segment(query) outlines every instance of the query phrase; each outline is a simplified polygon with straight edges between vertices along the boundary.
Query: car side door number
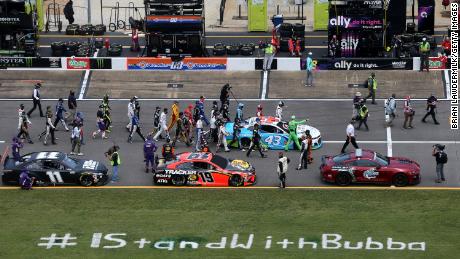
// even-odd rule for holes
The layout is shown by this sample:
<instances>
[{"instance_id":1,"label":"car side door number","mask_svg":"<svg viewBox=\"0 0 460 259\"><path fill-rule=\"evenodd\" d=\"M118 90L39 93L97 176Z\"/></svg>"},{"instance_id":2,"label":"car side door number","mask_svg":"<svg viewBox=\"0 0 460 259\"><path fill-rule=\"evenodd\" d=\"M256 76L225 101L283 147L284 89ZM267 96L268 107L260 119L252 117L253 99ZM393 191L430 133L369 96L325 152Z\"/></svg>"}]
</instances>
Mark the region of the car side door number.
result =
<instances>
[{"instance_id":1,"label":"car side door number","mask_svg":"<svg viewBox=\"0 0 460 259\"><path fill-rule=\"evenodd\" d=\"M46 174L49 178L52 183L63 183L63 180L59 171L47 171Z\"/></svg>"},{"instance_id":2,"label":"car side door number","mask_svg":"<svg viewBox=\"0 0 460 259\"><path fill-rule=\"evenodd\" d=\"M214 180L212 174L213 173L207 172L200 172L199 174L203 182L210 182L208 183L214 182Z\"/></svg>"}]
</instances>

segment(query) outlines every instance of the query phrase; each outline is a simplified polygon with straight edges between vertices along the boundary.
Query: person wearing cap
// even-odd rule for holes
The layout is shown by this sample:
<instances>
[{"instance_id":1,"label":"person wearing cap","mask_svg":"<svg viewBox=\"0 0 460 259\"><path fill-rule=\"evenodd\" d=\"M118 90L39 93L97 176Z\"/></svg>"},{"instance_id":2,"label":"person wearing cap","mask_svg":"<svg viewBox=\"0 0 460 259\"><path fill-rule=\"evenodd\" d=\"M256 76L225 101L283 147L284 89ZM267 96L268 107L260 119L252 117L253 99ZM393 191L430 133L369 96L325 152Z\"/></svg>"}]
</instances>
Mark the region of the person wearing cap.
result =
<instances>
[{"instance_id":1,"label":"person wearing cap","mask_svg":"<svg viewBox=\"0 0 460 259\"><path fill-rule=\"evenodd\" d=\"M40 100L40 93L41 83L36 83L35 86L32 97L33 102L33 106L31 110L28 111L27 116L30 117L32 113L36 108L38 106L40 114L40 117L45 117L43 114L41 105Z\"/></svg>"},{"instance_id":2,"label":"person wearing cap","mask_svg":"<svg viewBox=\"0 0 460 259\"><path fill-rule=\"evenodd\" d=\"M121 164L121 160L120 156L118 152L120 148L118 145L114 145L111 149L109 153L107 153L107 156L111 163L112 167L112 183L119 181L118 170L118 169Z\"/></svg>"},{"instance_id":3,"label":"person wearing cap","mask_svg":"<svg viewBox=\"0 0 460 259\"><path fill-rule=\"evenodd\" d=\"M128 125L127 123L126 128L129 132L131 128L132 119L134 115L135 111L135 101L137 97L138 96L134 96L130 101L128 104L128 111L127 115L129 120Z\"/></svg>"},{"instance_id":4,"label":"person wearing cap","mask_svg":"<svg viewBox=\"0 0 460 259\"><path fill-rule=\"evenodd\" d=\"M224 121L228 122L230 121L229 110L229 102L227 102L229 101L225 102L221 108L221 114Z\"/></svg>"},{"instance_id":5,"label":"person wearing cap","mask_svg":"<svg viewBox=\"0 0 460 259\"><path fill-rule=\"evenodd\" d=\"M353 125L353 121L350 121L346 129L347 138L342 148L341 153L345 153L345 151L350 142L351 142L355 149L359 149L359 148L356 142L355 133L355 129Z\"/></svg>"},{"instance_id":6,"label":"person wearing cap","mask_svg":"<svg viewBox=\"0 0 460 259\"><path fill-rule=\"evenodd\" d=\"M229 93L231 90L231 86L227 83L222 87L220 95L220 99L221 105L220 112L222 112L222 108L224 104L229 102Z\"/></svg>"},{"instance_id":7,"label":"person wearing cap","mask_svg":"<svg viewBox=\"0 0 460 259\"><path fill-rule=\"evenodd\" d=\"M61 98L60 97L55 107L56 113L55 112L56 116L54 123L54 127L56 128L58 123L61 122L61 123L64 127L66 131L69 131L69 128L68 128L64 119L64 114L67 110L64 108L63 99Z\"/></svg>"},{"instance_id":8,"label":"person wearing cap","mask_svg":"<svg viewBox=\"0 0 460 259\"><path fill-rule=\"evenodd\" d=\"M299 140L297 134L297 129L298 125L303 124L307 121L305 120L297 121L295 115L292 115L288 125L289 135L288 140L284 148L286 152L287 151L289 150L289 146L293 141L295 144L294 149L296 148L299 150L301 150L301 145L300 147Z\"/></svg>"},{"instance_id":9,"label":"person wearing cap","mask_svg":"<svg viewBox=\"0 0 460 259\"><path fill-rule=\"evenodd\" d=\"M362 95L360 92L357 92L354 97L353 100L353 105L352 120L354 121L358 120L359 117L358 116L360 105L362 98L361 99Z\"/></svg>"},{"instance_id":10,"label":"person wearing cap","mask_svg":"<svg viewBox=\"0 0 460 259\"><path fill-rule=\"evenodd\" d=\"M372 104L376 104L375 99L377 87L377 81L375 78L375 74L373 71L370 76L369 76L367 81L367 85L369 92L368 96L364 98L364 103L365 103L367 99L372 98Z\"/></svg>"},{"instance_id":11,"label":"person wearing cap","mask_svg":"<svg viewBox=\"0 0 460 259\"><path fill-rule=\"evenodd\" d=\"M277 172L280 182L280 188L285 188L286 186L286 175L288 171L288 164L290 163L290 159L285 156L284 156L283 152L279 152L279 157L278 161Z\"/></svg>"},{"instance_id":12,"label":"person wearing cap","mask_svg":"<svg viewBox=\"0 0 460 259\"><path fill-rule=\"evenodd\" d=\"M285 106L285 105L283 101L279 101L278 105L277 105L275 113L275 117L276 117L280 120L282 120L283 114L283 109Z\"/></svg>"},{"instance_id":13,"label":"person wearing cap","mask_svg":"<svg viewBox=\"0 0 460 259\"><path fill-rule=\"evenodd\" d=\"M271 43L267 43L265 49L264 47L265 56L264 54L263 66L263 70L265 71L270 70L272 65L273 59L275 55L276 51L276 49Z\"/></svg>"},{"instance_id":14,"label":"person wearing cap","mask_svg":"<svg viewBox=\"0 0 460 259\"><path fill-rule=\"evenodd\" d=\"M229 144L230 148L231 147L236 143L237 143L237 148L241 150L241 151L245 151L245 150L242 145L240 137L239 137L241 130L243 127L240 123L241 123L239 119L236 119L233 125L233 132L232 139Z\"/></svg>"},{"instance_id":15,"label":"person wearing cap","mask_svg":"<svg viewBox=\"0 0 460 259\"><path fill-rule=\"evenodd\" d=\"M170 137L167 125L167 117L168 109L166 108L164 108L162 113L161 113L159 122L160 126L160 130L156 133L153 139L156 141L158 141L158 139L164 131L164 134L165 132L167 138L171 138Z\"/></svg>"},{"instance_id":16,"label":"person wearing cap","mask_svg":"<svg viewBox=\"0 0 460 259\"><path fill-rule=\"evenodd\" d=\"M33 182L34 184L35 177L30 177L30 176L27 170L23 169L19 177L19 182L22 190L32 190Z\"/></svg>"},{"instance_id":17,"label":"person wearing cap","mask_svg":"<svg viewBox=\"0 0 460 259\"><path fill-rule=\"evenodd\" d=\"M415 114L415 110L413 108L411 104L411 98L410 96L406 96L404 103L404 114L405 118L403 126L404 129L411 129L413 128L412 124L413 118Z\"/></svg>"},{"instance_id":18,"label":"person wearing cap","mask_svg":"<svg viewBox=\"0 0 460 259\"><path fill-rule=\"evenodd\" d=\"M391 125L396 116L396 95L393 93L391 97L386 100L385 105L385 114L389 116L389 119L388 124Z\"/></svg>"},{"instance_id":19,"label":"person wearing cap","mask_svg":"<svg viewBox=\"0 0 460 259\"><path fill-rule=\"evenodd\" d=\"M206 116L205 113L204 107L204 103L206 98L204 96L200 96L199 102L198 103L199 115L202 116L202 119L206 124L208 126L210 125L209 121Z\"/></svg>"},{"instance_id":20,"label":"person wearing cap","mask_svg":"<svg viewBox=\"0 0 460 259\"><path fill-rule=\"evenodd\" d=\"M307 73L306 84L305 86L307 87L311 87L313 83L313 75L312 73L313 67L312 52L309 52L307 57L306 60L306 69Z\"/></svg>"},{"instance_id":21,"label":"person wearing cap","mask_svg":"<svg viewBox=\"0 0 460 259\"><path fill-rule=\"evenodd\" d=\"M448 159L447 155L444 150L445 146L443 145L437 144L433 146L432 156L434 156L436 161L436 172L437 178L435 182L438 183L442 183L440 182L445 181L444 170L444 165L447 163Z\"/></svg>"},{"instance_id":22,"label":"person wearing cap","mask_svg":"<svg viewBox=\"0 0 460 259\"><path fill-rule=\"evenodd\" d=\"M19 139L18 137L14 137L12 140L11 148L12 152L12 155L13 159L17 162L21 162L22 160L20 153L20 149L24 148L23 147L23 144Z\"/></svg>"},{"instance_id":23,"label":"person wearing cap","mask_svg":"<svg viewBox=\"0 0 460 259\"><path fill-rule=\"evenodd\" d=\"M141 131L140 122L138 117L136 113L135 112L132 118L130 133L127 141L132 144L133 134L135 131L141 138L145 143L145 138Z\"/></svg>"},{"instance_id":24,"label":"person wearing cap","mask_svg":"<svg viewBox=\"0 0 460 259\"><path fill-rule=\"evenodd\" d=\"M196 127L195 131L196 135L196 142L195 151L200 153L201 149L203 129L203 116L201 115L200 114L196 122Z\"/></svg>"},{"instance_id":25,"label":"person wearing cap","mask_svg":"<svg viewBox=\"0 0 460 259\"><path fill-rule=\"evenodd\" d=\"M111 132L111 127L112 129L111 122L112 124L110 113L111 107L110 109L109 102L109 96L107 93L103 98L101 105L103 114L103 118L105 126L106 132Z\"/></svg>"},{"instance_id":26,"label":"person wearing cap","mask_svg":"<svg viewBox=\"0 0 460 259\"><path fill-rule=\"evenodd\" d=\"M177 140L180 138L182 142L186 144L188 148L191 145L190 142L189 134L190 130L190 123L188 119L184 114L185 113L181 112L179 114L179 119L177 120L175 137L173 141L172 146L175 147Z\"/></svg>"},{"instance_id":27,"label":"person wearing cap","mask_svg":"<svg viewBox=\"0 0 460 259\"><path fill-rule=\"evenodd\" d=\"M56 143L55 132L55 127L53 121L52 122L53 114L50 106L48 106L47 109L46 127L46 131L44 141L44 145L47 145L48 136L51 135L52 144L54 145L58 144Z\"/></svg>"},{"instance_id":28,"label":"person wearing cap","mask_svg":"<svg viewBox=\"0 0 460 259\"><path fill-rule=\"evenodd\" d=\"M332 38L329 43L329 56L333 58L335 58L337 55L337 51L339 44L336 35L333 35Z\"/></svg>"},{"instance_id":29,"label":"person wearing cap","mask_svg":"<svg viewBox=\"0 0 460 259\"><path fill-rule=\"evenodd\" d=\"M219 152L222 144L224 147L225 152L230 152L230 150L228 147L227 140L227 136L231 135L227 132L224 122L219 124L218 137L218 141L216 149L216 152Z\"/></svg>"},{"instance_id":30,"label":"person wearing cap","mask_svg":"<svg viewBox=\"0 0 460 259\"><path fill-rule=\"evenodd\" d=\"M256 148L258 149L260 154L262 158L265 158L266 156L267 155L263 154L261 144L260 146L261 137L259 131L259 124L255 123L257 124L254 124L252 132L252 138L250 146L246 154L247 157L249 157L253 149Z\"/></svg>"},{"instance_id":31,"label":"person wearing cap","mask_svg":"<svg viewBox=\"0 0 460 259\"><path fill-rule=\"evenodd\" d=\"M168 126L168 131L172 131L171 130L174 126L178 120L179 118L179 112L180 108L179 107L179 103L178 101L174 101L171 107L171 115L170 122Z\"/></svg>"},{"instance_id":32,"label":"person wearing cap","mask_svg":"<svg viewBox=\"0 0 460 259\"><path fill-rule=\"evenodd\" d=\"M156 168L155 159L155 153L157 149L157 147L155 143L151 134L149 134L145 142L143 147L144 157L146 164L145 169L145 173L149 173L149 166L150 164L151 171L153 174Z\"/></svg>"},{"instance_id":33,"label":"person wearing cap","mask_svg":"<svg viewBox=\"0 0 460 259\"><path fill-rule=\"evenodd\" d=\"M96 120L98 129L92 133L93 140L99 133L101 133L102 139L107 139L106 134L106 126L104 120L103 108L101 104L97 112L97 118Z\"/></svg>"},{"instance_id":34,"label":"person wearing cap","mask_svg":"<svg viewBox=\"0 0 460 259\"><path fill-rule=\"evenodd\" d=\"M425 67L428 73L429 71L429 59L430 49L430 45L427 41L426 37L423 37L422 41L419 45L420 59L421 62L420 67L420 72L422 72Z\"/></svg>"},{"instance_id":35,"label":"person wearing cap","mask_svg":"<svg viewBox=\"0 0 460 259\"><path fill-rule=\"evenodd\" d=\"M73 127L71 135L72 148L70 154L70 155L74 155L76 154L79 156L83 156L83 153L81 153L81 145L82 137L81 124L77 124L73 126ZM76 152L75 154L75 148L77 148Z\"/></svg>"},{"instance_id":36,"label":"person wearing cap","mask_svg":"<svg viewBox=\"0 0 460 259\"><path fill-rule=\"evenodd\" d=\"M369 111L367 107L364 102L361 101L359 111L358 113L359 117L359 124L357 128L359 131L363 123L367 131L369 131L369 128L367 124L367 120L369 115Z\"/></svg>"},{"instance_id":37,"label":"person wearing cap","mask_svg":"<svg viewBox=\"0 0 460 259\"><path fill-rule=\"evenodd\" d=\"M175 150L173 146L171 145L170 141L171 141L169 137L166 138L166 142L162 147L162 155L166 162L167 161L171 161L175 159Z\"/></svg>"},{"instance_id":38,"label":"person wearing cap","mask_svg":"<svg viewBox=\"0 0 460 259\"><path fill-rule=\"evenodd\" d=\"M238 119L241 121L245 120L244 119L243 117L244 117L243 113L244 105L243 103L238 103L238 107L236 111L235 120Z\"/></svg>"}]
</instances>

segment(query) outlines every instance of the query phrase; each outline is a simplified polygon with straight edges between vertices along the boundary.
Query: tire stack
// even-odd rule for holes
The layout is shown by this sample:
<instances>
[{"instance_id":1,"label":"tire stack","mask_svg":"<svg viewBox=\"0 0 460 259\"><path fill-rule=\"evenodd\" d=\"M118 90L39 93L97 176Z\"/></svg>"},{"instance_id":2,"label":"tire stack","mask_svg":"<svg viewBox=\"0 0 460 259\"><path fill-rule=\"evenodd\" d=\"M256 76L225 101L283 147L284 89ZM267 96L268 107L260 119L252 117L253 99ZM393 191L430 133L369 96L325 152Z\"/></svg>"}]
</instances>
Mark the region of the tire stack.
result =
<instances>
[{"instance_id":1,"label":"tire stack","mask_svg":"<svg viewBox=\"0 0 460 259\"><path fill-rule=\"evenodd\" d=\"M107 56L112 57L117 57L121 56L122 50L122 45L114 43L113 44L112 43L107 51Z\"/></svg>"},{"instance_id":2,"label":"tire stack","mask_svg":"<svg viewBox=\"0 0 460 259\"><path fill-rule=\"evenodd\" d=\"M88 43L84 43L79 46L77 51L75 55L77 57L86 57L91 56L91 47Z\"/></svg>"},{"instance_id":3,"label":"tire stack","mask_svg":"<svg viewBox=\"0 0 460 259\"><path fill-rule=\"evenodd\" d=\"M80 26L79 31L78 30L80 36L81 35L92 35L93 33L93 29L94 29L93 25L89 24L85 24L85 25Z\"/></svg>"},{"instance_id":4,"label":"tire stack","mask_svg":"<svg viewBox=\"0 0 460 259\"><path fill-rule=\"evenodd\" d=\"M65 51L66 47L64 42L58 41L56 42L52 42L51 44L52 56L55 57L60 57L64 56Z\"/></svg>"},{"instance_id":5,"label":"tire stack","mask_svg":"<svg viewBox=\"0 0 460 259\"><path fill-rule=\"evenodd\" d=\"M288 52L289 50L289 44L288 46L289 39L293 37L293 25L289 23L282 23L280 26L279 30L280 38L280 51L283 52Z\"/></svg>"},{"instance_id":6,"label":"tire stack","mask_svg":"<svg viewBox=\"0 0 460 259\"><path fill-rule=\"evenodd\" d=\"M240 51L240 45L238 44L231 44L226 47L226 51L228 55L239 55Z\"/></svg>"},{"instance_id":7,"label":"tire stack","mask_svg":"<svg viewBox=\"0 0 460 259\"><path fill-rule=\"evenodd\" d=\"M93 35L98 36L104 35L104 34L106 31L106 26L102 24L98 24L100 25L95 25L93 28Z\"/></svg>"},{"instance_id":8,"label":"tire stack","mask_svg":"<svg viewBox=\"0 0 460 259\"><path fill-rule=\"evenodd\" d=\"M303 24L297 23L293 25L293 36L295 40L300 39L301 52L302 51L304 51L305 47L305 25Z\"/></svg>"},{"instance_id":9,"label":"tire stack","mask_svg":"<svg viewBox=\"0 0 460 259\"><path fill-rule=\"evenodd\" d=\"M66 31L66 35L77 35L79 34L80 26L77 24L71 24L67 26Z\"/></svg>"},{"instance_id":10,"label":"tire stack","mask_svg":"<svg viewBox=\"0 0 460 259\"><path fill-rule=\"evenodd\" d=\"M255 50L255 45L253 44L243 44L240 49L240 54L244 56L252 56Z\"/></svg>"},{"instance_id":11,"label":"tire stack","mask_svg":"<svg viewBox=\"0 0 460 259\"><path fill-rule=\"evenodd\" d=\"M225 45L221 43L218 43L214 45L213 50L213 55L216 56L225 56L226 54L226 47Z\"/></svg>"},{"instance_id":12,"label":"tire stack","mask_svg":"<svg viewBox=\"0 0 460 259\"><path fill-rule=\"evenodd\" d=\"M65 42L65 53L64 51L65 56L69 57L74 56L76 56L76 54L80 45L80 43L75 41L67 41L69 42Z\"/></svg>"}]
</instances>

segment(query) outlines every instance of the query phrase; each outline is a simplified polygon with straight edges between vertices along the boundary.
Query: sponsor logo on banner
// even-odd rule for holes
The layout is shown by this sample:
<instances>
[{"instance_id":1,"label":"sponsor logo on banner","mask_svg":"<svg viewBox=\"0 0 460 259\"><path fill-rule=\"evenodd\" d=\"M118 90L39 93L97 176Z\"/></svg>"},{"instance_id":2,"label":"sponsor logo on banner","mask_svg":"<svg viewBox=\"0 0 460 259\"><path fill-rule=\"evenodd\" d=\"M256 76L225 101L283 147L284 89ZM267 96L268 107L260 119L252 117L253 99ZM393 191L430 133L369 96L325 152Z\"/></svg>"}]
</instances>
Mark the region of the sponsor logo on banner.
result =
<instances>
[{"instance_id":1,"label":"sponsor logo on banner","mask_svg":"<svg viewBox=\"0 0 460 259\"><path fill-rule=\"evenodd\" d=\"M383 28L383 20L380 20L369 17L352 18L343 16L336 16L338 17L331 18L329 21L329 25L332 26L336 26L345 28L364 29L376 29Z\"/></svg>"},{"instance_id":2,"label":"sponsor logo on banner","mask_svg":"<svg viewBox=\"0 0 460 259\"><path fill-rule=\"evenodd\" d=\"M88 58L67 58L67 68L70 69L89 69L90 67L90 59Z\"/></svg>"},{"instance_id":3,"label":"sponsor logo on banner","mask_svg":"<svg viewBox=\"0 0 460 259\"><path fill-rule=\"evenodd\" d=\"M18 17L0 17L0 24L5 25L15 25L20 23L20 18Z\"/></svg>"},{"instance_id":4,"label":"sponsor logo on banner","mask_svg":"<svg viewBox=\"0 0 460 259\"><path fill-rule=\"evenodd\" d=\"M59 58L49 58L50 66L50 68L61 68L61 59Z\"/></svg>"},{"instance_id":5,"label":"sponsor logo on banner","mask_svg":"<svg viewBox=\"0 0 460 259\"><path fill-rule=\"evenodd\" d=\"M169 58L127 58L127 69L130 70L225 70L227 66L227 58L185 58L180 61L173 61Z\"/></svg>"},{"instance_id":6,"label":"sponsor logo on banner","mask_svg":"<svg viewBox=\"0 0 460 259\"><path fill-rule=\"evenodd\" d=\"M405 61L395 61L393 62L392 63L392 67L395 69L405 69L407 62Z\"/></svg>"},{"instance_id":7,"label":"sponsor logo on banner","mask_svg":"<svg viewBox=\"0 0 460 259\"><path fill-rule=\"evenodd\" d=\"M429 57L429 65L430 69L435 69L433 70L440 69L446 69L446 62L441 59L443 58L439 57Z\"/></svg>"},{"instance_id":8,"label":"sponsor logo on banner","mask_svg":"<svg viewBox=\"0 0 460 259\"><path fill-rule=\"evenodd\" d=\"M13 67L30 68L34 67L47 68L61 68L61 62L60 58L45 58L25 57L3 57L5 58L0 58L0 67Z\"/></svg>"},{"instance_id":9,"label":"sponsor logo on banner","mask_svg":"<svg viewBox=\"0 0 460 259\"><path fill-rule=\"evenodd\" d=\"M378 59L350 58L349 59L345 58L337 59L333 60L329 59L324 59L320 58L313 61L315 70L366 70L370 69L385 70L411 70L413 65L412 59L388 59L384 58ZM305 69L305 67L302 68Z\"/></svg>"}]
</instances>

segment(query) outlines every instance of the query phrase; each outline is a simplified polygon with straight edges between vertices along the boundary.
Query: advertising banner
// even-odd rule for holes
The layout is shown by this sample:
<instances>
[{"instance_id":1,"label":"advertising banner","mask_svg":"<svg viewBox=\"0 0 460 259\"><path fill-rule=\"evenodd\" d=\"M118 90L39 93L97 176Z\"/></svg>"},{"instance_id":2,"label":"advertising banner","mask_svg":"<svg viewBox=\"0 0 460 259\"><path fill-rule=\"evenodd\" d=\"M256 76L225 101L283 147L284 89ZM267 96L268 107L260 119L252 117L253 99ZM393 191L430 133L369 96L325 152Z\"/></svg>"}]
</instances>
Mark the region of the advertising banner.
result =
<instances>
[{"instance_id":1,"label":"advertising banner","mask_svg":"<svg viewBox=\"0 0 460 259\"><path fill-rule=\"evenodd\" d=\"M110 58L91 58L90 61L90 68L93 69L112 69L112 59Z\"/></svg>"},{"instance_id":2,"label":"advertising banner","mask_svg":"<svg viewBox=\"0 0 460 259\"><path fill-rule=\"evenodd\" d=\"M127 69L130 70L226 70L227 66L227 58L186 58L178 61L174 61L170 58L127 58Z\"/></svg>"},{"instance_id":3,"label":"advertising banner","mask_svg":"<svg viewBox=\"0 0 460 259\"><path fill-rule=\"evenodd\" d=\"M429 57L429 65L430 69L434 70L438 70L449 69L450 65L449 67L447 67L448 61L447 57Z\"/></svg>"},{"instance_id":4,"label":"advertising banner","mask_svg":"<svg viewBox=\"0 0 460 259\"><path fill-rule=\"evenodd\" d=\"M74 57L76 58L67 58L67 69L90 69L90 58L78 57Z\"/></svg>"},{"instance_id":5,"label":"advertising banner","mask_svg":"<svg viewBox=\"0 0 460 259\"><path fill-rule=\"evenodd\" d=\"M330 17L329 22L329 26L333 28L337 27L347 29L382 29L383 27L383 21L382 19L378 19L371 17L359 16L355 17L345 16L339 15L341 16L334 17Z\"/></svg>"},{"instance_id":6,"label":"advertising banner","mask_svg":"<svg viewBox=\"0 0 460 259\"><path fill-rule=\"evenodd\" d=\"M59 58L45 58L25 57L0 57L0 68L61 68L61 59Z\"/></svg>"},{"instance_id":7,"label":"advertising banner","mask_svg":"<svg viewBox=\"0 0 460 259\"><path fill-rule=\"evenodd\" d=\"M342 58L340 59L314 59L313 63L315 70L412 70L413 66L413 62L411 58L405 59L377 58L373 59L350 58L346 59ZM305 68L304 64L302 69L306 69Z\"/></svg>"}]
</instances>

